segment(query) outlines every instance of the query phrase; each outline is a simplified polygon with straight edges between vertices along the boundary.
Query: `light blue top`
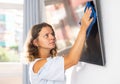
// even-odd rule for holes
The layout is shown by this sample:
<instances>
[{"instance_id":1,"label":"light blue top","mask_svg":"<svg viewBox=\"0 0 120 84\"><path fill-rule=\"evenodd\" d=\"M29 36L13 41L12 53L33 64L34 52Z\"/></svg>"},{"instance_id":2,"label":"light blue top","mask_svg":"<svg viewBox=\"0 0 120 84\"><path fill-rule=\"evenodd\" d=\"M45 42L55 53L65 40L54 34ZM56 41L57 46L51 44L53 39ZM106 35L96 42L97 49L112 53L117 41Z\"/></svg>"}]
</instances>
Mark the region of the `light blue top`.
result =
<instances>
[{"instance_id":1,"label":"light blue top","mask_svg":"<svg viewBox=\"0 0 120 84\"><path fill-rule=\"evenodd\" d=\"M61 56L57 56L53 58L50 58L52 57L47 58L47 61L44 65L38 72L39 73L34 73L33 70L33 65L39 60L41 59L37 59L31 63L30 62L29 72L30 80L31 84L65 84L65 77L64 62L64 58Z\"/></svg>"}]
</instances>

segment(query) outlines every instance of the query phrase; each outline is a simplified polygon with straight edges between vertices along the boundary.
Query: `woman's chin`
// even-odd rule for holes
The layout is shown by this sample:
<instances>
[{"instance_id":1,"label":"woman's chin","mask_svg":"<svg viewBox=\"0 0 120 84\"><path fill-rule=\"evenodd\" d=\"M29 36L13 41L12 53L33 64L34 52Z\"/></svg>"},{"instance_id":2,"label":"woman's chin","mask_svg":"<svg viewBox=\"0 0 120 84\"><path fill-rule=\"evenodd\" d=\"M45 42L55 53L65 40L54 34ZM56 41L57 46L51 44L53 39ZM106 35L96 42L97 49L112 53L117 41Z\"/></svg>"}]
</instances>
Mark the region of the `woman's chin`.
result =
<instances>
[{"instance_id":1,"label":"woman's chin","mask_svg":"<svg viewBox=\"0 0 120 84\"><path fill-rule=\"evenodd\" d=\"M51 49L55 48L55 45L54 45L50 47L52 48Z\"/></svg>"}]
</instances>

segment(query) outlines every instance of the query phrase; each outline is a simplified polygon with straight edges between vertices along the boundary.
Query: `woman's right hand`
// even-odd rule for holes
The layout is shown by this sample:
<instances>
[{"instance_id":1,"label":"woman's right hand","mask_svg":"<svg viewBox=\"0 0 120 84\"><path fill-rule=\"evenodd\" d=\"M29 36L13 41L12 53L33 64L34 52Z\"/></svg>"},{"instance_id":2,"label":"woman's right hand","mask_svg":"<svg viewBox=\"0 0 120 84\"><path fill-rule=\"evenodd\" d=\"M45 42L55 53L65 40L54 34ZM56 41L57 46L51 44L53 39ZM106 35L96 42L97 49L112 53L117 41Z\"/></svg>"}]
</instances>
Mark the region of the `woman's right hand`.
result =
<instances>
[{"instance_id":1,"label":"woman's right hand","mask_svg":"<svg viewBox=\"0 0 120 84\"><path fill-rule=\"evenodd\" d=\"M90 17L92 12L91 8L87 8L81 20L81 26L84 26L80 28L85 28L87 31L87 29L93 20L93 16L91 19Z\"/></svg>"}]
</instances>

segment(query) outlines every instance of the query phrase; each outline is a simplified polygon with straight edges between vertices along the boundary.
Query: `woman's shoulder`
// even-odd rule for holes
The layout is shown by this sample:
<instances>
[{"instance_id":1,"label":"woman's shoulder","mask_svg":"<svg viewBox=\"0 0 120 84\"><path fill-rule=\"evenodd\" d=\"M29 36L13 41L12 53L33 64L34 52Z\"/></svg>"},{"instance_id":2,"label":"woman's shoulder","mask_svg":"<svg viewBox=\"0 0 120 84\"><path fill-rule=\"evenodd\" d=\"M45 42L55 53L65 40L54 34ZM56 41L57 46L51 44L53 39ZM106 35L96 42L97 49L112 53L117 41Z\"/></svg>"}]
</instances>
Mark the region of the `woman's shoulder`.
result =
<instances>
[{"instance_id":1,"label":"woman's shoulder","mask_svg":"<svg viewBox=\"0 0 120 84\"><path fill-rule=\"evenodd\" d=\"M41 68L46 64L48 65L52 63L51 62L59 61L59 60L63 59L63 56L57 56L53 57L49 57L45 59L40 58L36 59L33 61L31 67L32 65L32 69L34 73L38 73Z\"/></svg>"},{"instance_id":2,"label":"woman's shoulder","mask_svg":"<svg viewBox=\"0 0 120 84\"><path fill-rule=\"evenodd\" d=\"M32 69L34 73L38 73L38 72L44 65L47 61L47 59L42 59L38 58L36 59L31 63Z\"/></svg>"}]
</instances>

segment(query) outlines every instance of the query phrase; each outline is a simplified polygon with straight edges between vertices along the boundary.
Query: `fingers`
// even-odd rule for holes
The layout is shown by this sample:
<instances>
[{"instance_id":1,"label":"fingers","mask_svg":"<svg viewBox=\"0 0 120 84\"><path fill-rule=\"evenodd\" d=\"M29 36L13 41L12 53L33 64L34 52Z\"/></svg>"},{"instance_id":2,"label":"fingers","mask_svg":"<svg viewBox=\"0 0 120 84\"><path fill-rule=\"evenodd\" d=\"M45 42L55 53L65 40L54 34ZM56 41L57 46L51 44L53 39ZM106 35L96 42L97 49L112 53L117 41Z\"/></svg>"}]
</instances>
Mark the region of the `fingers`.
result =
<instances>
[{"instance_id":1,"label":"fingers","mask_svg":"<svg viewBox=\"0 0 120 84\"><path fill-rule=\"evenodd\" d=\"M87 8L89 7L87 7L85 12L87 13L91 13L92 11L91 7Z\"/></svg>"},{"instance_id":2,"label":"fingers","mask_svg":"<svg viewBox=\"0 0 120 84\"><path fill-rule=\"evenodd\" d=\"M89 8L87 7L85 12L85 16L88 18L90 18L92 12L91 7Z\"/></svg>"},{"instance_id":3,"label":"fingers","mask_svg":"<svg viewBox=\"0 0 120 84\"><path fill-rule=\"evenodd\" d=\"M87 29L88 27L93 20L93 16L92 18L90 17L92 12L91 6L90 8L86 8L86 10L81 20L81 25L84 25Z\"/></svg>"},{"instance_id":4,"label":"fingers","mask_svg":"<svg viewBox=\"0 0 120 84\"><path fill-rule=\"evenodd\" d=\"M86 20L87 18L90 23L93 21L93 17L91 18L90 18L92 11L91 7L89 8L87 8L86 11Z\"/></svg>"}]
</instances>

